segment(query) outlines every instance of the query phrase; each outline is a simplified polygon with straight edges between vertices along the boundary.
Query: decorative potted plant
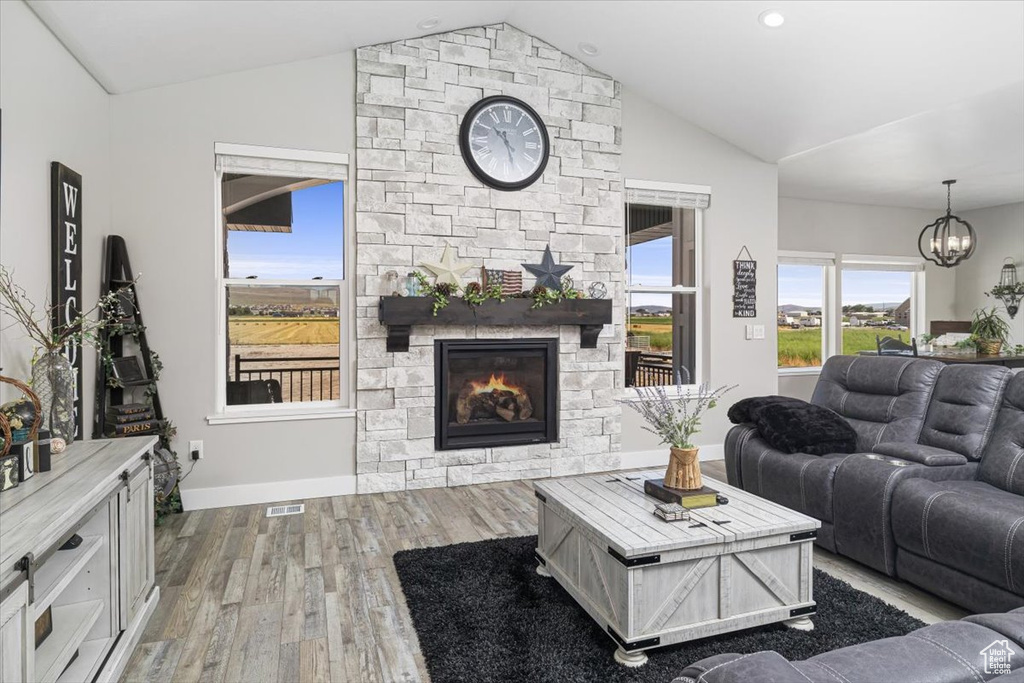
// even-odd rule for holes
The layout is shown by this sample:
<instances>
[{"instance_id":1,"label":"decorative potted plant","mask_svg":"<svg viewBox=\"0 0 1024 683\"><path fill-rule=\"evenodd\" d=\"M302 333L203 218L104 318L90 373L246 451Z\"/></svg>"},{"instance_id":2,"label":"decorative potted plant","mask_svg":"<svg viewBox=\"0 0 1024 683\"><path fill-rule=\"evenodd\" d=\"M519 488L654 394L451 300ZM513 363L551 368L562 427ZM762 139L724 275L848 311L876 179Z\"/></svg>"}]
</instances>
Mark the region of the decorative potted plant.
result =
<instances>
[{"instance_id":1,"label":"decorative potted plant","mask_svg":"<svg viewBox=\"0 0 1024 683\"><path fill-rule=\"evenodd\" d=\"M109 324L110 317L102 313L116 305L116 294L112 293L100 299L91 309L79 314L68 325L54 327L51 307L47 305L40 312L28 296L24 288L14 282L11 272L0 264L0 310L13 320L12 326L20 326L28 338L37 346L32 362L32 376L31 387L41 402L43 418L52 435L69 443L74 439L75 424L73 411L76 379L73 367L64 353L65 346L83 344L96 348L99 343L99 332Z\"/></svg>"},{"instance_id":2,"label":"decorative potted plant","mask_svg":"<svg viewBox=\"0 0 1024 683\"><path fill-rule=\"evenodd\" d=\"M706 412L716 406L720 398L736 386L723 386L713 390L708 383L700 385L695 392L685 390L680 383L672 394L663 386L635 387L637 398L624 401L629 406L638 412L648 424L643 428L659 437L661 442L670 445L670 458L664 481L666 487L684 490L697 490L703 486L698 457L699 448L692 443L692 437L699 432L701 419Z\"/></svg>"},{"instance_id":3,"label":"decorative potted plant","mask_svg":"<svg viewBox=\"0 0 1024 683\"><path fill-rule=\"evenodd\" d=\"M984 354L995 355L999 354L1003 345L1007 342L1010 335L1009 324L998 315L997 308L988 309L980 309L975 311L970 331L977 349Z\"/></svg>"}]
</instances>

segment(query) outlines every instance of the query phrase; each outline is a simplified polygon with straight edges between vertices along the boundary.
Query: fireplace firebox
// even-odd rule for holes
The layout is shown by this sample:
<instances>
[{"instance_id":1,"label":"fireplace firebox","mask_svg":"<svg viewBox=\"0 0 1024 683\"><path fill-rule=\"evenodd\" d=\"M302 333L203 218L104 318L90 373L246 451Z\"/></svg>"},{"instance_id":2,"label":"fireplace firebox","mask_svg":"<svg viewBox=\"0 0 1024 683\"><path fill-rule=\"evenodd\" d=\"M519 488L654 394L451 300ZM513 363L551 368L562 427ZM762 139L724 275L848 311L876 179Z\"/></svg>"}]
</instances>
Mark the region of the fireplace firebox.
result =
<instances>
[{"instance_id":1,"label":"fireplace firebox","mask_svg":"<svg viewBox=\"0 0 1024 683\"><path fill-rule=\"evenodd\" d=\"M558 440L558 339L506 340L435 340L435 445L438 450L503 446L554 442Z\"/></svg>"}]
</instances>

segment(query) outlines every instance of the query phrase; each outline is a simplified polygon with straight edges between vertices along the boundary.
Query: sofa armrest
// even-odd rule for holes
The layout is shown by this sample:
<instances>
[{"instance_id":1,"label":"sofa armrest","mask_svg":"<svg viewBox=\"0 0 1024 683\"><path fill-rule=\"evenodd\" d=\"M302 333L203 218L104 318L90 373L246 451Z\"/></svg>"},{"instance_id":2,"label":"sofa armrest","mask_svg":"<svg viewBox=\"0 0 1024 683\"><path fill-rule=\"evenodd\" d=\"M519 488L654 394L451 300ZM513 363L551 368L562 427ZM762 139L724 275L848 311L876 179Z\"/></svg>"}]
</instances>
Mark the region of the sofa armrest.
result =
<instances>
[{"instance_id":1,"label":"sofa armrest","mask_svg":"<svg viewBox=\"0 0 1024 683\"><path fill-rule=\"evenodd\" d=\"M727 483L733 486L747 490L743 483L741 462L747 446L752 439L760 437L756 428L753 424L742 424L731 428L726 437L724 445L725 462L727 477Z\"/></svg>"},{"instance_id":2,"label":"sofa armrest","mask_svg":"<svg viewBox=\"0 0 1024 683\"><path fill-rule=\"evenodd\" d=\"M883 442L873 447L872 451L877 454L884 455L913 462L931 467L936 466L953 466L967 464L968 460L963 454L936 447L906 442Z\"/></svg>"},{"instance_id":3,"label":"sofa armrest","mask_svg":"<svg viewBox=\"0 0 1024 683\"><path fill-rule=\"evenodd\" d=\"M744 655L732 653L712 656L686 667L679 678L674 679L673 683L749 683L756 681L769 681L775 683L816 683L821 679L817 677L809 677L781 655L774 651L762 651Z\"/></svg>"},{"instance_id":4,"label":"sofa armrest","mask_svg":"<svg viewBox=\"0 0 1024 683\"><path fill-rule=\"evenodd\" d=\"M891 505L893 492L901 481L911 478L922 478L935 481L946 480L969 480L975 478L977 463L931 467L901 459L894 459L878 454L856 454L848 457L839 465L835 475L833 494L833 513L836 548L837 552L890 575L895 575L895 543L892 530Z\"/></svg>"}]
</instances>

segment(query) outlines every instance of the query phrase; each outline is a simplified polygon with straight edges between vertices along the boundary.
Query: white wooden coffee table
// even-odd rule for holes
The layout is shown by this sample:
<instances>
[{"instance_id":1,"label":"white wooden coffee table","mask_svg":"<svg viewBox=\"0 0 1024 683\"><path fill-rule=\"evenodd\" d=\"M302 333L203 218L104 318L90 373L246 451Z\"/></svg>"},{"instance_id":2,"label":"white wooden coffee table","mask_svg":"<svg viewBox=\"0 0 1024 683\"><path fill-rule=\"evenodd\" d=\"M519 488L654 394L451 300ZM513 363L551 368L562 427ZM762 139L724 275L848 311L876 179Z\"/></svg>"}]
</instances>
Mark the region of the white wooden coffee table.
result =
<instances>
[{"instance_id":1,"label":"white wooden coffee table","mask_svg":"<svg viewBox=\"0 0 1024 683\"><path fill-rule=\"evenodd\" d=\"M691 511L690 521L666 522L652 514L657 501L643 493L643 479L663 477L663 470L558 478L534 483L538 504L538 573L555 578L619 645L614 658L626 666L640 666L648 660L644 650L781 621L794 628L813 629L809 616L816 611L812 591L812 546L821 522L721 482L705 478L705 484L727 496L729 504Z\"/></svg>"}]
</instances>

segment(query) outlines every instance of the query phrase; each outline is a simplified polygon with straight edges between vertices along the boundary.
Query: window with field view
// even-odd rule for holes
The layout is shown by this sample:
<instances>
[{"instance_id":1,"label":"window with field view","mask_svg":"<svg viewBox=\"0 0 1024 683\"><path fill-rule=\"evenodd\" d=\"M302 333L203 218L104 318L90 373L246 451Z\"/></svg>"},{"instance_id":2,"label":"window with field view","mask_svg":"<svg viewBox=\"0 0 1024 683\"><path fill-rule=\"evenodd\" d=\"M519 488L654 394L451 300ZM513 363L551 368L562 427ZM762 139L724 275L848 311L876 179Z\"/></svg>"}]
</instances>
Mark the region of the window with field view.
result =
<instances>
[{"instance_id":1,"label":"window with field view","mask_svg":"<svg viewBox=\"0 0 1024 683\"><path fill-rule=\"evenodd\" d=\"M778 303L777 312L778 368L820 367L825 356L826 342L825 330L828 326L825 292L825 265L793 263L779 263L778 268Z\"/></svg>"},{"instance_id":2,"label":"window with field view","mask_svg":"<svg viewBox=\"0 0 1024 683\"><path fill-rule=\"evenodd\" d=\"M311 403L340 401L342 391L341 361L342 287L344 275L344 189L342 181L311 177L297 177L224 172L221 179L223 219L223 291L226 320L226 404Z\"/></svg>"},{"instance_id":3,"label":"window with field view","mask_svg":"<svg viewBox=\"0 0 1024 683\"><path fill-rule=\"evenodd\" d=\"M627 280L625 383L627 387L699 383L697 372L699 246L696 210L631 203L626 205Z\"/></svg>"},{"instance_id":4,"label":"window with field view","mask_svg":"<svg viewBox=\"0 0 1024 683\"><path fill-rule=\"evenodd\" d=\"M842 353L846 355L856 354L862 351L876 351L878 337L890 336L909 343L911 336L913 273L909 271L860 269L844 268L842 272Z\"/></svg>"}]
</instances>

